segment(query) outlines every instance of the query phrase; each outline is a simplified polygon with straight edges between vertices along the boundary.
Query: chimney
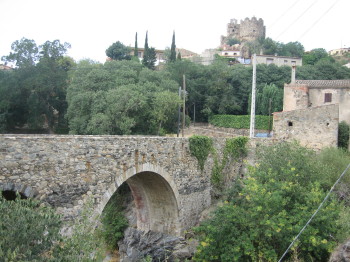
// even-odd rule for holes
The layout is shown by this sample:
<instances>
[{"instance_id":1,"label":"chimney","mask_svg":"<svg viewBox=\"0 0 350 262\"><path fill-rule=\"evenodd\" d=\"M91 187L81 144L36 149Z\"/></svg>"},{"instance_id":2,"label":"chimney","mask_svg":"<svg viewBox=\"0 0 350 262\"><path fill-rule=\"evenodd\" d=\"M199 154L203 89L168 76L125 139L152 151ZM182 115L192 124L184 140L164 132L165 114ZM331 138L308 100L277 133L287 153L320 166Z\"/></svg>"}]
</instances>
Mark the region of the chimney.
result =
<instances>
[{"instance_id":1,"label":"chimney","mask_svg":"<svg viewBox=\"0 0 350 262\"><path fill-rule=\"evenodd\" d=\"M292 66L291 77L291 84L295 84L296 76L296 66L294 65Z\"/></svg>"}]
</instances>

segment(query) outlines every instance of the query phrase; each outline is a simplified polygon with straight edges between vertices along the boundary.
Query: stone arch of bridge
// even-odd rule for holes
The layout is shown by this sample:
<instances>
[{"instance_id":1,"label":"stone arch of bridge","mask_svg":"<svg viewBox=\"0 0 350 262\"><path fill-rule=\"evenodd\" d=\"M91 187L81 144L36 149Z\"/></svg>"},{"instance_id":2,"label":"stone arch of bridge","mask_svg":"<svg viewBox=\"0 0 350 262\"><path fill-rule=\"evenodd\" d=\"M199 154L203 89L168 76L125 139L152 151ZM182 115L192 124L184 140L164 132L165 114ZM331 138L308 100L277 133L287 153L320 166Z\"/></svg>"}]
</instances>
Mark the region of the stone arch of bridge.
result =
<instances>
[{"instance_id":1,"label":"stone arch of bridge","mask_svg":"<svg viewBox=\"0 0 350 262\"><path fill-rule=\"evenodd\" d=\"M179 224L179 194L176 185L170 175L162 168L158 166L146 163L135 168L131 168L116 176L115 182L108 189L104 195L98 207L98 211L100 214L111 197L124 182L127 183L130 188L134 199L137 212L137 228L144 231L150 230L175 235L180 235L181 231Z\"/></svg>"},{"instance_id":2,"label":"stone arch of bridge","mask_svg":"<svg viewBox=\"0 0 350 262\"><path fill-rule=\"evenodd\" d=\"M0 183L0 191L1 191L4 198L8 200L14 200L16 197L17 192L21 197L22 199L33 198L37 197L38 196L38 192L30 186L24 185L25 184L9 183Z\"/></svg>"}]
</instances>

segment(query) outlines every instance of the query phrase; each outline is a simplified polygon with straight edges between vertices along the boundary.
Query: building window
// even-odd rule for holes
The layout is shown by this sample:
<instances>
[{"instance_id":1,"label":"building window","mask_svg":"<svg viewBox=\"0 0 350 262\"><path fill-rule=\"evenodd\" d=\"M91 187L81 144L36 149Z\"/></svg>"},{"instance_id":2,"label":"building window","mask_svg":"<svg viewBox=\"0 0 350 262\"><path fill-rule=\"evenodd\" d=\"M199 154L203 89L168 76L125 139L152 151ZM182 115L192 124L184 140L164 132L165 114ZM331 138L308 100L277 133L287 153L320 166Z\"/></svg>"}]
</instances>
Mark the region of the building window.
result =
<instances>
[{"instance_id":1,"label":"building window","mask_svg":"<svg viewBox=\"0 0 350 262\"><path fill-rule=\"evenodd\" d=\"M225 56L229 55L227 54L229 53L224 53Z\"/></svg>"},{"instance_id":2,"label":"building window","mask_svg":"<svg viewBox=\"0 0 350 262\"><path fill-rule=\"evenodd\" d=\"M325 103L332 102L332 93L325 93L324 100Z\"/></svg>"},{"instance_id":3,"label":"building window","mask_svg":"<svg viewBox=\"0 0 350 262\"><path fill-rule=\"evenodd\" d=\"M284 63L285 65L288 64L288 60L284 60Z\"/></svg>"},{"instance_id":4,"label":"building window","mask_svg":"<svg viewBox=\"0 0 350 262\"><path fill-rule=\"evenodd\" d=\"M267 58L266 61L267 66L268 65L273 63L274 61L274 59L272 58Z\"/></svg>"},{"instance_id":5,"label":"building window","mask_svg":"<svg viewBox=\"0 0 350 262\"><path fill-rule=\"evenodd\" d=\"M296 65L296 61L291 61L292 66L295 66Z\"/></svg>"},{"instance_id":6,"label":"building window","mask_svg":"<svg viewBox=\"0 0 350 262\"><path fill-rule=\"evenodd\" d=\"M287 122L289 127L293 126L293 122L291 121L289 121Z\"/></svg>"}]
</instances>

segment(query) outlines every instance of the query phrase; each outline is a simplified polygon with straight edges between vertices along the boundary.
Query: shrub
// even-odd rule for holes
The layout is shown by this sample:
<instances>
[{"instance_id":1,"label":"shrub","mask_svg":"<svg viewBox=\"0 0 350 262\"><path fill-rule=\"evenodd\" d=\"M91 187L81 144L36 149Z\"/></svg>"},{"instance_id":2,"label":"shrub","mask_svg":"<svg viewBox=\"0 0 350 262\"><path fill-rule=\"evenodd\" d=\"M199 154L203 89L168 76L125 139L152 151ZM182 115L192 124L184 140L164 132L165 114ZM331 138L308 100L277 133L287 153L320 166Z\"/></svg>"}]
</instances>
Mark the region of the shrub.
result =
<instances>
[{"instance_id":1,"label":"shrub","mask_svg":"<svg viewBox=\"0 0 350 262\"><path fill-rule=\"evenodd\" d=\"M200 240L200 244L195 255L195 261L277 261L317 208L327 194L316 177L321 173L323 167L316 154L296 144L289 144L285 143L266 148L259 152L259 163L254 167L249 167L248 178L237 182L231 189L223 206L219 207L210 219L196 229ZM349 214L348 210L332 195L320 211L315 217L300 237L297 243L287 256L287 260L292 258L297 258L303 261L327 261L329 254L343 236L349 234L349 226L344 223L345 218L341 214ZM323 170L326 174L329 169Z\"/></svg>"},{"instance_id":2,"label":"shrub","mask_svg":"<svg viewBox=\"0 0 350 262\"><path fill-rule=\"evenodd\" d=\"M346 150L348 150L349 142L349 130L350 128L348 124L344 121L343 121L339 123L338 132L338 147L343 148Z\"/></svg>"},{"instance_id":3,"label":"shrub","mask_svg":"<svg viewBox=\"0 0 350 262\"><path fill-rule=\"evenodd\" d=\"M227 128L244 129L249 129L250 127L250 116L248 115L214 115L209 119L209 123L215 126ZM269 116L256 115L255 122L255 128L257 129L268 130L269 128Z\"/></svg>"},{"instance_id":4,"label":"shrub","mask_svg":"<svg viewBox=\"0 0 350 262\"><path fill-rule=\"evenodd\" d=\"M231 138L227 139L225 145L222 161L221 162L219 161L217 155L214 160L214 164L211 175L211 182L215 187L221 191L222 187L223 173L223 171L229 160L237 161L238 160L243 157L247 155L247 149L246 145L248 141L248 137L238 136L240 137Z\"/></svg>"},{"instance_id":5,"label":"shrub","mask_svg":"<svg viewBox=\"0 0 350 262\"><path fill-rule=\"evenodd\" d=\"M31 199L21 199L18 197L13 201L9 201L3 198L0 191L0 261L45 261L45 255L48 254L54 243L60 239L59 231L61 226L61 221L59 217L52 208L39 205L39 202Z\"/></svg>"},{"instance_id":6,"label":"shrub","mask_svg":"<svg viewBox=\"0 0 350 262\"><path fill-rule=\"evenodd\" d=\"M101 235L107 245L111 249L115 249L119 240L123 238L124 234L124 230L128 227L128 221L124 214L124 208L123 204L124 200L123 195L118 190L111 198L104 209L101 219L102 224ZM121 191L128 185L124 184L126 185L122 185Z\"/></svg>"},{"instance_id":7,"label":"shrub","mask_svg":"<svg viewBox=\"0 0 350 262\"><path fill-rule=\"evenodd\" d=\"M202 171L204 170L204 164L209 154L213 149L213 143L212 139L206 136L195 135L189 138L189 147L191 155L197 158L199 166Z\"/></svg>"}]
</instances>

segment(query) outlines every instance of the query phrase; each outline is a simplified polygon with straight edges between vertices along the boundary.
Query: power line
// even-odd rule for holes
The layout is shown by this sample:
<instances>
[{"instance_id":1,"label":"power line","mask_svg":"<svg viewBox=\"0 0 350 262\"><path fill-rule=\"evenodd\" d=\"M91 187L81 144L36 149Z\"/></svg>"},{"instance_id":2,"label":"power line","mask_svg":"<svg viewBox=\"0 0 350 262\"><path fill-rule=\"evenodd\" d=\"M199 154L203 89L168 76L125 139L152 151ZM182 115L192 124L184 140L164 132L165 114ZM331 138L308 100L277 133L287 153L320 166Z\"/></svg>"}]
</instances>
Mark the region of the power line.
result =
<instances>
[{"instance_id":1,"label":"power line","mask_svg":"<svg viewBox=\"0 0 350 262\"><path fill-rule=\"evenodd\" d=\"M293 21L286 29L282 31L280 35L278 35L277 40L279 40L280 36L287 32L290 28L292 26L303 16L304 16L305 13L311 9L313 5L318 1L316 0L312 3L312 4Z\"/></svg>"},{"instance_id":2,"label":"power line","mask_svg":"<svg viewBox=\"0 0 350 262\"><path fill-rule=\"evenodd\" d=\"M288 8L272 23L269 27L270 30L282 17L284 17L297 3L301 0L298 0L296 1Z\"/></svg>"},{"instance_id":3,"label":"power line","mask_svg":"<svg viewBox=\"0 0 350 262\"><path fill-rule=\"evenodd\" d=\"M281 262L284 257L288 252L305 229L319 211L323 205L327 200L331 193L334 189L341 179L345 174L350 167L350 162L343 172L339 177L330 190L326 196L317 209L298 234L291 243L287 249L278 261L279 262Z\"/></svg>"},{"instance_id":4,"label":"power line","mask_svg":"<svg viewBox=\"0 0 350 262\"><path fill-rule=\"evenodd\" d=\"M306 35L320 20L335 6L340 0L336 0L321 16L310 26L312 27L310 27L299 37L298 41Z\"/></svg>"}]
</instances>

